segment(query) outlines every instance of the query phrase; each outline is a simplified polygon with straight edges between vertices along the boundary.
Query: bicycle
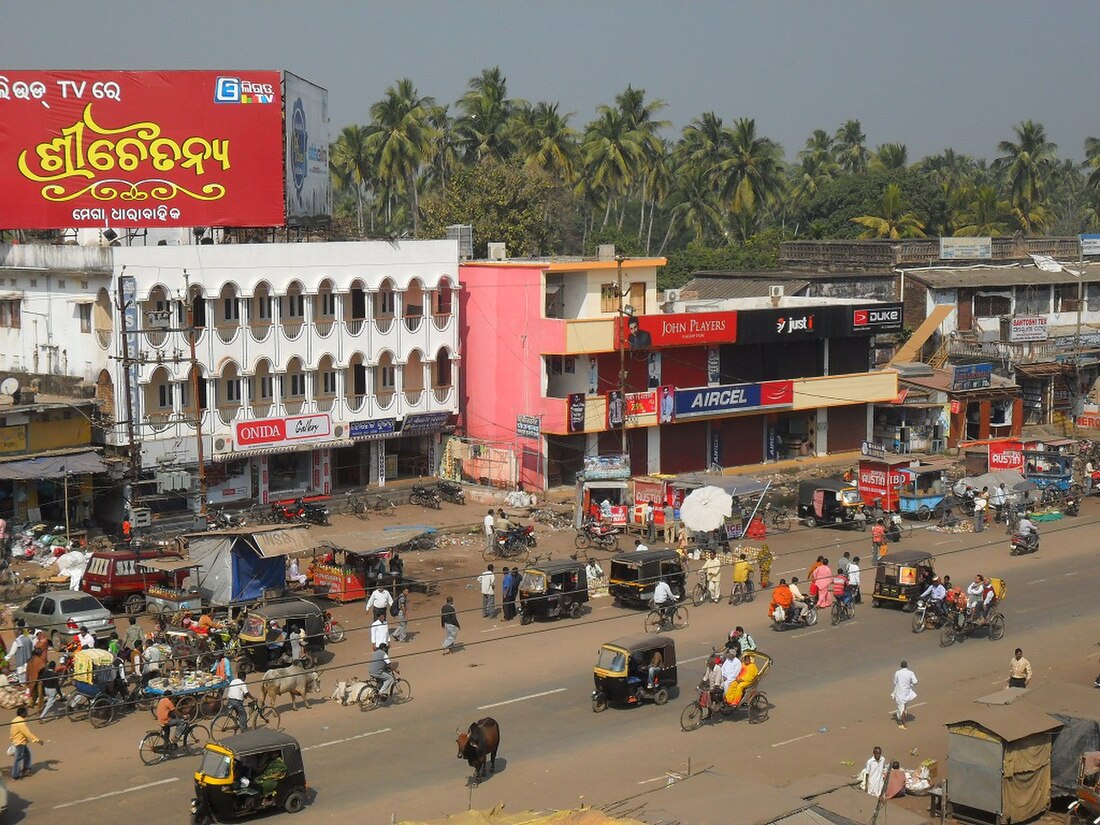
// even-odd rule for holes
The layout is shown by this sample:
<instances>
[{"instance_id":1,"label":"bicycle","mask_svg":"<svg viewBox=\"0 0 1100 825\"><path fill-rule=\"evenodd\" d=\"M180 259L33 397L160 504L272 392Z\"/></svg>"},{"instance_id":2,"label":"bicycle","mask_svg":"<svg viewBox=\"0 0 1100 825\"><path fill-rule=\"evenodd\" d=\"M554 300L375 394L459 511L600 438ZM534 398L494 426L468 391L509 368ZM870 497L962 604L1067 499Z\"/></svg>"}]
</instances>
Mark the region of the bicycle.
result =
<instances>
[{"instance_id":1,"label":"bicycle","mask_svg":"<svg viewBox=\"0 0 1100 825\"><path fill-rule=\"evenodd\" d=\"M750 577L744 582L734 582L731 591L728 601L728 604L736 606L746 602L753 602L755 595L750 572Z\"/></svg>"},{"instance_id":2,"label":"bicycle","mask_svg":"<svg viewBox=\"0 0 1100 825\"><path fill-rule=\"evenodd\" d=\"M359 694L358 699L361 710L366 711L372 710L388 702L393 705L403 704L411 700L411 687L407 680L397 675L387 698L382 698L378 689L378 682L372 678Z\"/></svg>"},{"instance_id":3,"label":"bicycle","mask_svg":"<svg viewBox=\"0 0 1100 825\"><path fill-rule=\"evenodd\" d=\"M249 696L245 698L246 717L249 730L264 727L276 730L280 728L281 715L275 707L260 704L254 697ZM230 736L240 732L239 720L237 712L225 703L210 724L211 735L216 740L223 736Z\"/></svg>"},{"instance_id":4,"label":"bicycle","mask_svg":"<svg viewBox=\"0 0 1100 825\"><path fill-rule=\"evenodd\" d=\"M209 730L201 725L189 722L181 735L175 726L171 727L167 747L161 730L148 731L139 742L139 754L144 764L150 766L180 756L195 756L201 753L211 738Z\"/></svg>"},{"instance_id":5,"label":"bicycle","mask_svg":"<svg viewBox=\"0 0 1100 825\"><path fill-rule=\"evenodd\" d=\"M687 628L689 617L687 609L681 605L674 608L659 608L655 607L650 611L645 620L645 629L647 633L658 633L668 628L676 630Z\"/></svg>"},{"instance_id":6,"label":"bicycle","mask_svg":"<svg viewBox=\"0 0 1100 825\"><path fill-rule=\"evenodd\" d=\"M849 594L844 598L837 598L834 602L831 615L831 623L834 627L841 622L846 620L853 619L855 615L855 604L853 595Z\"/></svg>"},{"instance_id":7,"label":"bicycle","mask_svg":"<svg viewBox=\"0 0 1100 825\"><path fill-rule=\"evenodd\" d=\"M769 503L765 505L765 514L766 524L777 532L785 533L791 531L794 521L794 519L790 512L784 508L775 508Z\"/></svg>"},{"instance_id":8,"label":"bicycle","mask_svg":"<svg viewBox=\"0 0 1100 825\"><path fill-rule=\"evenodd\" d=\"M698 573L699 582L694 587L692 593L692 600L694 607L701 607L705 602L710 601L716 604L721 604L721 597L716 598L712 596L704 571L700 570Z\"/></svg>"}]
</instances>

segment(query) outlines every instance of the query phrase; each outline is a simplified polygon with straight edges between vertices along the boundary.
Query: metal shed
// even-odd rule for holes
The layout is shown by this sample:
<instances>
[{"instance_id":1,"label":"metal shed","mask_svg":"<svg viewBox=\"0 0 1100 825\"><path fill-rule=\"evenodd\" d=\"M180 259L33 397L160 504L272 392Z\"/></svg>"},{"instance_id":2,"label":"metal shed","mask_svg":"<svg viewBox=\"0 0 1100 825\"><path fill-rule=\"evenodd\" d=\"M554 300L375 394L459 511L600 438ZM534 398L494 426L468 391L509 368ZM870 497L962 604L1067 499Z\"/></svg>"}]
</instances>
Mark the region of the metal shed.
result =
<instances>
[{"instance_id":1,"label":"metal shed","mask_svg":"<svg viewBox=\"0 0 1100 825\"><path fill-rule=\"evenodd\" d=\"M1051 745L1053 734L1062 724L1042 712L1025 706L979 706L970 710L966 716L948 724L948 810L951 815L966 820L1003 824L1021 822L1045 812L1050 804L1051 776Z\"/></svg>"}]
</instances>

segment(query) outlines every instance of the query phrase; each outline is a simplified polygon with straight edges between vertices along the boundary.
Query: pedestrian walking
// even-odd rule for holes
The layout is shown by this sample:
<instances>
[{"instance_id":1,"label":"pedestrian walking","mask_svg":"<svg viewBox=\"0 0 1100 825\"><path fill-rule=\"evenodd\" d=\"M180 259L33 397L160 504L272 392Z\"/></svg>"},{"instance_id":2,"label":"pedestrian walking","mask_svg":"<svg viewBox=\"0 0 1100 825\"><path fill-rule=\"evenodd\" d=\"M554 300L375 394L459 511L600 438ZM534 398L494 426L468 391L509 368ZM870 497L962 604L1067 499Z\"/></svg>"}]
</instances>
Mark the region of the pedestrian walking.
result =
<instances>
[{"instance_id":1,"label":"pedestrian walking","mask_svg":"<svg viewBox=\"0 0 1100 825\"><path fill-rule=\"evenodd\" d=\"M677 544L678 528L675 508L670 504L666 503L663 507L663 521L664 543L671 545Z\"/></svg>"},{"instance_id":2,"label":"pedestrian walking","mask_svg":"<svg viewBox=\"0 0 1100 825\"><path fill-rule=\"evenodd\" d=\"M366 604L366 609L372 612L374 620L386 616L388 610L393 603L393 598L390 592L379 581L368 600Z\"/></svg>"},{"instance_id":3,"label":"pedestrian walking","mask_svg":"<svg viewBox=\"0 0 1100 825\"><path fill-rule=\"evenodd\" d=\"M861 605L861 591L860 587L861 583L860 574L860 557L856 556L852 558L847 570L848 581L853 597L854 602Z\"/></svg>"},{"instance_id":4,"label":"pedestrian walking","mask_svg":"<svg viewBox=\"0 0 1100 825\"><path fill-rule=\"evenodd\" d=\"M872 756L868 759L862 774L862 785L868 794L876 798L881 796L884 788L884 783L887 766L880 747L876 745L873 749Z\"/></svg>"},{"instance_id":5,"label":"pedestrian walking","mask_svg":"<svg viewBox=\"0 0 1100 825\"><path fill-rule=\"evenodd\" d=\"M44 744L43 740L38 737L29 730L26 721L28 710L23 706L16 709L16 717L10 725L10 741L14 751L13 755L14 759L11 771L11 780L17 780L31 774L31 755L29 743Z\"/></svg>"},{"instance_id":6,"label":"pedestrian walking","mask_svg":"<svg viewBox=\"0 0 1100 825\"><path fill-rule=\"evenodd\" d=\"M27 667L31 657L32 641L27 632L24 620L18 618L16 622L15 637L7 653L7 660L10 667L14 667L15 673L15 680L17 684L26 684Z\"/></svg>"},{"instance_id":7,"label":"pedestrian walking","mask_svg":"<svg viewBox=\"0 0 1100 825\"><path fill-rule=\"evenodd\" d=\"M26 674L31 693L30 703L31 709L37 709L41 707L44 700L43 687L39 680L41 672L47 662L50 643L44 631L36 630L32 644L30 656L28 660Z\"/></svg>"},{"instance_id":8,"label":"pedestrian walking","mask_svg":"<svg viewBox=\"0 0 1100 825\"><path fill-rule=\"evenodd\" d=\"M503 620L508 621L514 618L514 605L510 603L509 595L514 574L511 569L506 566L502 570L502 582L501 587Z\"/></svg>"},{"instance_id":9,"label":"pedestrian walking","mask_svg":"<svg viewBox=\"0 0 1100 825\"><path fill-rule=\"evenodd\" d=\"M483 520L483 527L485 542L485 548L488 552L493 550L493 544L495 537L495 522L493 509L489 508L486 515Z\"/></svg>"},{"instance_id":10,"label":"pedestrian walking","mask_svg":"<svg viewBox=\"0 0 1100 825\"><path fill-rule=\"evenodd\" d=\"M388 644L390 636L388 622L385 617L379 617L374 620L370 627L370 632L372 649L376 650L383 644Z\"/></svg>"},{"instance_id":11,"label":"pedestrian walking","mask_svg":"<svg viewBox=\"0 0 1100 825\"><path fill-rule=\"evenodd\" d=\"M994 488L990 496L990 504L994 507L996 520L999 522L1003 519L1003 513L1007 500L1007 492L1004 482Z\"/></svg>"},{"instance_id":12,"label":"pedestrian walking","mask_svg":"<svg viewBox=\"0 0 1100 825\"><path fill-rule=\"evenodd\" d=\"M39 680L42 685L45 696L45 704L38 720L42 721L49 716L60 697L60 680L56 670L56 662L51 660L39 674Z\"/></svg>"},{"instance_id":13,"label":"pedestrian walking","mask_svg":"<svg viewBox=\"0 0 1100 825\"><path fill-rule=\"evenodd\" d=\"M442 645L443 653L447 654L451 653L456 641L460 626L456 611L453 604L453 596L447 596L445 603L441 609L441 625L445 633L444 641Z\"/></svg>"},{"instance_id":14,"label":"pedestrian walking","mask_svg":"<svg viewBox=\"0 0 1100 825\"><path fill-rule=\"evenodd\" d=\"M477 577L480 587L482 598L483 617L487 618L493 618L496 614L495 596L496 576L494 572L494 566L490 562L484 572Z\"/></svg>"},{"instance_id":15,"label":"pedestrian walking","mask_svg":"<svg viewBox=\"0 0 1100 825\"><path fill-rule=\"evenodd\" d=\"M1094 467L1091 458L1087 458L1085 463L1082 484L1085 496L1090 495L1093 485L1093 479Z\"/></svg>"},{"instance_id":16,"label":"pedestrian walking","mask_svg":"<svg viewBox=\"0 0 1100 825\"><path fill-rule=\"evenodd\" d=\"M710 598L716 603L720 603L721 595L720 581L721 575L721 563L718 559L715 551L712 550L708 552L708 558L703 564L701 569Z\"/></svg>"},{"instance_id":17,"label":"pedestrian walking","mask_svg":"<svg viewBox=\"0 0 1100 825\"><path fill-rule=\"evenodd\" d=\"M913 688L917 685L918 681L914 672L908 668L907 661L903 660L900 664L900 668L895 672L893 679L893 689L892 696L896 704L896 718L900 730L907 730L906 723L907 719L906 708L917 696Z\"/></svg>"},{"instance_id":18,"label":"pedestrian walking","mask_svg":"<svg viewBox=\"0 0 1100 825\"><path fill-rule=\"evenodd\" d=\"M1022 649L1016 648L1014 653L1014 657L1010 660L1010 670L1008 682L1008 687L1023 688L1027 687L1032 676L1032 668L1030 663L1022 654Z\"/></svg>"},{"instance_id":19,"label":"pedestrian walking","mask_svg":"<svg viewBox=\"0 0 1100 825\"><path fill-rule=\"evenodd\" d=\"M410 591L408 587L404 587L398 596L396 601L397 619L397 626L393 633L393 638L398 641L403 642L408 642L408 601Z\"/></svg>"},{"instance_id":20,"label":"pedestrian walking","mask_svg":"<svg viewBox=\"0 0 1100 825\"><path fill-rule=\"evenodd\" d=\"M987 506L988 502L988 487L983 487L980 493L976 494L974 500L974 532L979 533L984 530Z\"/></svg>"},{"instance_id":21,"label":"pedestrian walking","mask_svg":"<svg viewBox=\"0 0 1100 825\"><path fill-rule=\"evenodd\" d=\"M647 539L651 544L656 542L657 538L655 520L655 508L652 501L647 501L644 505L644 514Z\"/></svg>"}]
</instances>

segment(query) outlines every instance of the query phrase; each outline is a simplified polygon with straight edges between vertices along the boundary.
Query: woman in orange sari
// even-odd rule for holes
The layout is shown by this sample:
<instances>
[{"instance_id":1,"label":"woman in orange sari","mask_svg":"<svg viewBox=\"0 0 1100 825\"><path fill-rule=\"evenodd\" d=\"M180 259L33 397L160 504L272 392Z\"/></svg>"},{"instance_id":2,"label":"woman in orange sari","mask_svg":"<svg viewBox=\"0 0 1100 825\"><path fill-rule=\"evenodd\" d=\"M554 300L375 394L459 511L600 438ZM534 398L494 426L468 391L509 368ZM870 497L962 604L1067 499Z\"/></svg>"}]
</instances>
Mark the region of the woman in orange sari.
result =
<instances>
[{"instance_id":1,"label":"woman in orange sari","mask_svg":"<svg viewBox=\"0 0 1100 825\"><path fill-rule=\"evenodd\" d=\"M740 702L746 688L752 684L759 674L759 670L751 654L747 653L742 656L742 668L736 679L727 689L725 696L726 703L731 706L737 706Z\"/></svg>"}]
</instances>

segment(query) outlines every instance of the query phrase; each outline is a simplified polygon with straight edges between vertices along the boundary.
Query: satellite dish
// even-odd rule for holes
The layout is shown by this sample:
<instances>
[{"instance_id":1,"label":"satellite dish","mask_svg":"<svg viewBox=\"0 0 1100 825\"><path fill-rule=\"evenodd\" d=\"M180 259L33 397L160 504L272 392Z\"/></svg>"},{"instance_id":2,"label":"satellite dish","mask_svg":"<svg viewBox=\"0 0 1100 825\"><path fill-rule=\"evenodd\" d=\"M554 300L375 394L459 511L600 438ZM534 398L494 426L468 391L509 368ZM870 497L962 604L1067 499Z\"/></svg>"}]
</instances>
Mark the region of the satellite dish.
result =
<instances>
[{"instance_id":1,"label":"satellite dish","mask_svg":"<svg viewBox=\"0 0 1100 825\"><path fill-rule=\"evenodd\" d=\"M19 381L14 377L9 377L0 384L0 393L11 396L14 396L19 390Z\"/></svg>"}]
</instances>

